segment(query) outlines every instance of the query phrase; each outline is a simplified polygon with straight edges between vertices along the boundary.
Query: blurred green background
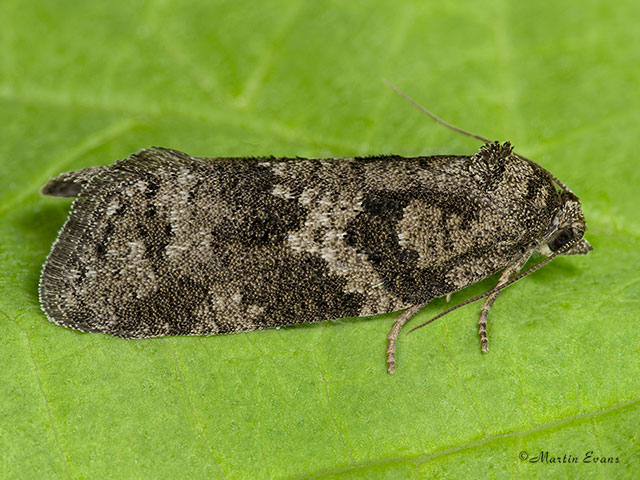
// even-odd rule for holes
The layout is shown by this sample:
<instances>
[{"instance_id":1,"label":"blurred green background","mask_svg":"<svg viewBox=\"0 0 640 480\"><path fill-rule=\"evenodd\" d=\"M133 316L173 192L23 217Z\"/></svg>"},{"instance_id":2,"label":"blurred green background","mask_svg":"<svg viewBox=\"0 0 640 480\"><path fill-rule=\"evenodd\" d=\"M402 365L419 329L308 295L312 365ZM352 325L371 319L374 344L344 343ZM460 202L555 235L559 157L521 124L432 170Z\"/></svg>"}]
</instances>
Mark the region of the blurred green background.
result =
<instances>
[{"instance_id":1,"label":"blurred green background","mask_svg":"<svg viewBox=\"0 0 640 480\"><path fill-rule=\"evenodd\" d=\"M0 10L0 478L550 478L630 478L640 470L639 263L638 166L640 3L632 1L482 2L387 1L119 1L107 2L2 0ZM434 124L381 83L388 78L448 122L491 138L508 140L568 184L581 197L594 250L589 256L561 258L503 293L489 318L490 354L481 356L476 330L479 304L467 307L399 341L398 370L395 376L385 374L385 339L392 315L227 336L130 341L68 330L48 322L38 307L37 286L40 268L68 212L69 200L42 198L37 191L49 177L63 171L110 163L150 144L171 147L204 156L255 155L346 156L390 153L413 155L474 152L479 144ZM576 456L578 464L539 464L520 459L543 451L551 457ZM612 464L582 464L587 452L619 460ZM454 296L454 302L492 286L495 277ZM423 311L422 320L444 308L440 299Z\"/></svg>"}]
</instances>

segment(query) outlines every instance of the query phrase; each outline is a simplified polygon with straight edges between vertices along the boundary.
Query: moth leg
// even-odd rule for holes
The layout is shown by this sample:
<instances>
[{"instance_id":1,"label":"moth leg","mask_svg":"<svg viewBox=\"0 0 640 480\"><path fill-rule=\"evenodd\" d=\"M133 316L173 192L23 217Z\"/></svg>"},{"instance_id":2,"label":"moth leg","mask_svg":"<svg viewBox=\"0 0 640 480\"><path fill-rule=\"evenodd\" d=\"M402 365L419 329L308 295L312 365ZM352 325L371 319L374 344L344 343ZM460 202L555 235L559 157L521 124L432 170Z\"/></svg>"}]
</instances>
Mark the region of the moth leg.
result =
<instances>
[{"instance_id":1,"label":"moth leg","mask_svg":"<svg viewBox=\"0 0 640 480\"><path fill-rule=\"evenodd\" d=\"M495 292L487 297L482 307L480 316L478 320L478 332L480 337L481 343L481 353L488 353L488 341L487 330L486 330L488 314L490 309L500 292ZM501 278L502 281L502 275Z\"/></svg>"},{"instance_id":2,"label":"moth leg","mask_svg":"<svg viewBox=\"0 0 640 480\"><path fill-rule=\"evenodd\" d=\"M415 305L408 308L396 318L391 330L388 335L387 359L388 369L388 373L393 374L395 370L395 347L397 339L401 329L424 305Z\"/></svg>"},{"instance_id":3,"label":"moth leg","mask_svg":"<svg viewBox=\"0 0 640 480\"><path fill-rule=\"evenodd\" d=\"M501 291L497 291L487 297L481 308L481 313L478 320L478 331L481 342L481 353L488 353L487 319L490 309ZM511 280L520 270L524 265L530 256L530 252L526 252L528 253L512 264L506 267L503 271L497 283L495 288L499 288Z\"/></svg>"}]
</instances>

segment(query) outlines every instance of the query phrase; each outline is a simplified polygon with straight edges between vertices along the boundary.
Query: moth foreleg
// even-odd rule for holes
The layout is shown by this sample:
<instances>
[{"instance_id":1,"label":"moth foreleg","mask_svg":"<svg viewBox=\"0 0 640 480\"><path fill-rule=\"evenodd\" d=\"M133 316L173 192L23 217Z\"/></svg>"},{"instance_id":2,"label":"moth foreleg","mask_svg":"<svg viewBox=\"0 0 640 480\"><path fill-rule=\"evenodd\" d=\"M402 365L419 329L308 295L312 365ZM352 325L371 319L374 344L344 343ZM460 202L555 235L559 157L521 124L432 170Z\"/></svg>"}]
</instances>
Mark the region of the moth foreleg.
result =
<instances>
[{"instance_id":1,"label":"moth foreleg","mask_svg":"<svg viewBox=\"0 0 640 480\"><path fill-rule=\"evenodd\" d=\"M478 320L478 331L481 343L481 353L488 353L487 320L490 309L501 291L500 289L487 297L481 308L481 313ZM529 250L526 254L504 269L497 283L495 288L499 288L510 281L517 274L527 261L531 254Z\"/></svg>"},{"instance_id":2,"label":"moth foreleg","mask_svg":"<svg viewBox=\"0 0 640 480\"><path fill-rule=\"evenodd\" d=\"M481 313L478 320L478 333L480 337L481 345L481 353L487 353L488 351L487 320L489 311L500 292L498 291L488 296L482 306ZM500 280L497 284L500 285ZM501 278L502 281L502 275Z\"/></svg>"},{"instance_id":3,"label":"moth foreleg","mask_svg":"<svg viewBox=\"0 0 640 480\"><path fill-rule=\"evenodd\" d=\"M388 369L388 373L394 373L395 369L395 347L398 336L402 328L424 305L415 305L408 308L396 318L391 330L388 335L387 359Z\"/></svg>"}]
</instances>

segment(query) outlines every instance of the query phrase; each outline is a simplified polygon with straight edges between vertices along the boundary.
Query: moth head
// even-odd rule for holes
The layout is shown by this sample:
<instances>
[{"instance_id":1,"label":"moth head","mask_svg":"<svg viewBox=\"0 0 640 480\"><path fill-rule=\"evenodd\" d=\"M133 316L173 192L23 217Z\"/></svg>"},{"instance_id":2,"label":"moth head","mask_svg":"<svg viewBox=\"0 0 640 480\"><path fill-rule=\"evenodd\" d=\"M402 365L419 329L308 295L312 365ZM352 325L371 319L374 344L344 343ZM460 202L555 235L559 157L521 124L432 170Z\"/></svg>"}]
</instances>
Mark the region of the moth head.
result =
<instances>
[{"instance_id":1,"label":"moth head","mask_svg":"<svg viewBox=\"0 0 640 480\"><path fill-rule=\"evenodd\" d=\"M548 231L544 238L540 248L541 253L548 256L557 252L561 251L560 255L565 255L586 254L594 248L583 238L586 230L586 224L579 200L572 192L562 192L560 195L561 202L553 217Z\"/></svg>"}]
</instances>

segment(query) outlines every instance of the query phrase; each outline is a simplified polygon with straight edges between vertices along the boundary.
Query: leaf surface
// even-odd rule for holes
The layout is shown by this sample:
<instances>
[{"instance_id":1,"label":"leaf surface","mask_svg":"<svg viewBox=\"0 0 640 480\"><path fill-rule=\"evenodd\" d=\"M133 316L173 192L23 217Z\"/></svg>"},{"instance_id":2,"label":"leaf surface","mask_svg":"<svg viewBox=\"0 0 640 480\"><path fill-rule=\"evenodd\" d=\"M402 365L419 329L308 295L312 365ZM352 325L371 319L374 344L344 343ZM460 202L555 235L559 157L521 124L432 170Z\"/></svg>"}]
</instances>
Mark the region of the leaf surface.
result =
<instances>
[{"instance_id":1,"label":"leaf surface","mask_svg":"<svg viewBox=\"0 0 640 480\"><path fill-rule=\"evenodd\" d=\"M638 315L640 311L640 233L636 128L640 120L638 2L562 2L364 2L244 1L24 2L5 0L0 6L0 270L0 419L1 478L302 478L627 478L639 471L640 379ZM386 77L450 123L491 138L513 141L518 151L549 169L580 196L589 226L587 237L596 249L587 256L561 258L502 293L489 318L490 355L481 355L476 330L479 305L469 306L416 333L399 337L397 374L385 374L385 346L392 315L235 335L134 341L72 331L49 323L38 307L37 287L40 268L69 210L69 200L40 197L38 191L48 178L63 171L110 163L146 146L161 145L204 156L261 155L331 157L391 153L414 155L475 152L477 143L435 125L381 83ZM453 296L457 302L492 286L492 278ZM528 461L546 450L550 458L569 458L569 463L535 463ZM425 309L417 321L439 312L446 304L440 299ZM589 451L619 463L584 464Z\"/></svg>"}]
</instances>

